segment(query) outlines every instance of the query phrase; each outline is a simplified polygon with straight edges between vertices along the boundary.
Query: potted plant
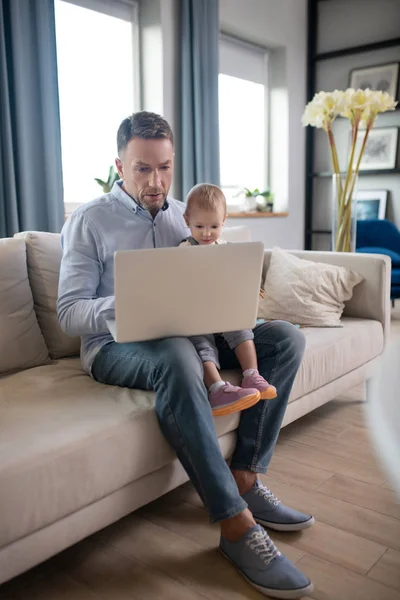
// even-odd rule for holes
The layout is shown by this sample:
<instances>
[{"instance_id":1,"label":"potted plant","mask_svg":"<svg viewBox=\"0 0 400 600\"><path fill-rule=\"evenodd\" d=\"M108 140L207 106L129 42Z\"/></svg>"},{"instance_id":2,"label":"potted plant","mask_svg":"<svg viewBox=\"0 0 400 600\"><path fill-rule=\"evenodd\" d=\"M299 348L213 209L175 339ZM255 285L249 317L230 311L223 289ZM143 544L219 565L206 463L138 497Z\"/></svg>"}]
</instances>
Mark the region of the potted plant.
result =
<instances>
[{"instance_id":1,"label":"potted plant","mask_svg":"<svg viewBox=\"0 0 400 600\"><path fill-rule=\"evenodd\" d=\"M248 210L253 210L253 206L257 212L272 212L273 208L274 196L268 188L262 192L257 188L252 191L248 188L244 188L243 192L249 206Z\"/></svg>"},{"instance_id":2,"label":"potted plant","mask_svg":"<svg viewBox=\"0 0 400 600\"><path fill-rule=\"evenodd\" d=\"M102 179L96 178L95 177L95 181L102 187L104 193L106 193L110 192L115 182L119 180L120 178L119 174L118 173L115 169L114 165L111 165L109 169L108 177L107 181L103 181Z\"/></svg>"}]
</instances>

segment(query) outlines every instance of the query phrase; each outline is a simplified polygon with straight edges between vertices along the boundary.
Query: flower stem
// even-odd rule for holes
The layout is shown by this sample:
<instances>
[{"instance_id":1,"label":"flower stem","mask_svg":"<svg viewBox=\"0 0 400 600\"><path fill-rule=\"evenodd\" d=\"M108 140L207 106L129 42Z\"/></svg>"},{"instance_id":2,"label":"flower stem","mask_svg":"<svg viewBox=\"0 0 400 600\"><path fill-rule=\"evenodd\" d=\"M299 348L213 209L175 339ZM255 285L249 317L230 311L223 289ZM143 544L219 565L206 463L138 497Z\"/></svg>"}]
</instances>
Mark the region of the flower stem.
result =
<instances>
[{"instance_id":1,"label":"flower stem","mask_svg":"<svg viewBox=\"0 0 400 600\"><path fill-rule=\"evenodd\" d=\"M355 171L356 175L357 175L359 170L363 154L364 151L366 146L370 130L372 128L373 122L370 124L368 124L364 138L362 146L360 150L360 151Z\"/></svg>"}]
</instances>

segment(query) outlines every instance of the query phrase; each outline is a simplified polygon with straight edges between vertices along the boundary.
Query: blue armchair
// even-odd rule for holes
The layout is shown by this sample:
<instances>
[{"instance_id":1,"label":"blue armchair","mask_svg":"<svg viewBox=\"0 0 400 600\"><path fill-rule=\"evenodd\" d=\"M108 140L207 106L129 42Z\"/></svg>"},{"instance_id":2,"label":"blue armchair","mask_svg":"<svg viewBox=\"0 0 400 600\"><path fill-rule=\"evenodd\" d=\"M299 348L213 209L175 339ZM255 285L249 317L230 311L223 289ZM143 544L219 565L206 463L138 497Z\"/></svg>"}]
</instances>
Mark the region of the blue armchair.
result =
<instances>
[{"instance_id":1,"label":"blue armchair","mask_svg":"<svg viewBox=\"0 0 400 600\"><path fill-rule=\"evenodd\" d=\"M400 297L400 233L397 227L391 221L385 220L372 219L368 220L361 220L357 221L356 247L356 252L385 254L391 258L392 262L391 291L391 297L392 301Z\"/></svg>"}]
</instances>

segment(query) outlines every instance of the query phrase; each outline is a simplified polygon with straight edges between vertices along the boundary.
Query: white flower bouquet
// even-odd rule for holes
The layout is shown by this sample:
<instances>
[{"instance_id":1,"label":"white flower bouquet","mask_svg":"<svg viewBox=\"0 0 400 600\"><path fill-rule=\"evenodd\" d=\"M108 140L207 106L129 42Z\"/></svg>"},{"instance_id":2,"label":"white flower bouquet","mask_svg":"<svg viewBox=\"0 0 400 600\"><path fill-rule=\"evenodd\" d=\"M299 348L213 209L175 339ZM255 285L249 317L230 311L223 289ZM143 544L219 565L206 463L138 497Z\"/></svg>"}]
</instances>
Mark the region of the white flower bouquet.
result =
<instances>
[{"instance_id":1,"label":"white flower bouquet","mask_svg":"<svg viewBox=\"0 0 400 600\"><path fill-rule=\"evenodd\" d=\"M338 222L334 242L334 250L339 251L351 251L351 235L350 231L352 199L355 184L359 170L362 157L368 138L369 133L374 124L377 114L396 109L397 102L386 92L350 88L344 91L320 92L306 105L302 120L304 126L309 125L326 130L330 146L333 169L337 182L336 194L334 199L337 203L336 209ZM339 116L349 119L351 126L351 143L349 159L346 171L342 181L337 151L332 126L333 122ZM357 157L356 146L358 133L361 128L365 128L365 134Z\"/></svg>"}]
</instances>

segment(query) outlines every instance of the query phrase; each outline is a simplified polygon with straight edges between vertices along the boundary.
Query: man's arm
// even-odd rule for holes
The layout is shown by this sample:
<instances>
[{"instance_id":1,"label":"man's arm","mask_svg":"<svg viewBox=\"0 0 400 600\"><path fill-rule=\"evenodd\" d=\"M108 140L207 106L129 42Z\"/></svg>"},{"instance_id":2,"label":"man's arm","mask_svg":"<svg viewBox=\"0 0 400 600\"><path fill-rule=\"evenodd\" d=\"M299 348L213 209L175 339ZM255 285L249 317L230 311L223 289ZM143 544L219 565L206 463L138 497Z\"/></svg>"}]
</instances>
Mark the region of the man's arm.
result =
<instances>
[{"instance_id":1,"label":"man's arm","mask_svg":"<svg viewBox=\"0 0 400 600\"><path fill-rule=\"evenodd\" d=\"M76 336L108 332L106 319L115 319L115 295L101 298L97 297L97 292L103 270L103 265L99 257L100 244L94 228L84 212L70 217L63 230L62 235L63 256L61 264L57 306L58 318L62 329L67 335Z\"/></svg>"}]
</instances>

